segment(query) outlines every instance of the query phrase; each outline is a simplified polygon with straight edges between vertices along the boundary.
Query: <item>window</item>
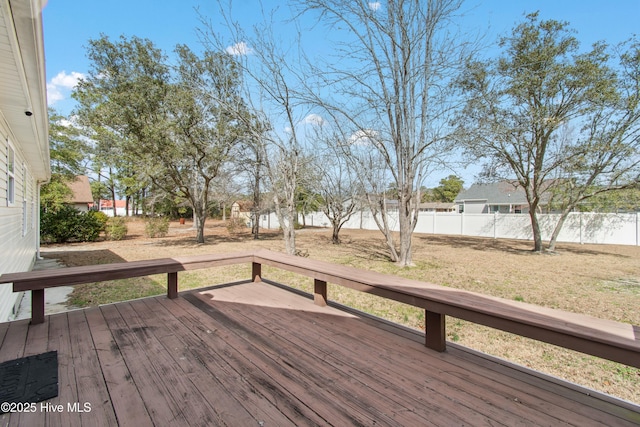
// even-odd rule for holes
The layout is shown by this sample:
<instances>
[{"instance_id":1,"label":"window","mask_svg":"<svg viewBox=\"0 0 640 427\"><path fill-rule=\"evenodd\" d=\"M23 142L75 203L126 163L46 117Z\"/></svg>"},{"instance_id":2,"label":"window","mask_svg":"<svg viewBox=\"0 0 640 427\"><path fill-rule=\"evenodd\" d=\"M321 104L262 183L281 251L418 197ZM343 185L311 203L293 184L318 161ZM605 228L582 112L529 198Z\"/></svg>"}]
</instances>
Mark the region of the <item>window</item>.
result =
<instances>
[{"instance_id":1,"label":"window","mask_svg":"<svg viewBox=\"0 0 640 427\"><path fill-rule=\"evenodd\" d=\"M15 153L12 147L8 145L7 166L7 205L13 205L15 201Z\"/></svg>"},{"instance_id":2,"label":"window","mask_svg":"<svg viewBox=\"0 0 640 427\"><path fill-rule=\"evenodd\" d=\"M27 222L29 217L27 211L27 172L26 167L23 163L22 168L22 211L23 215L22 228L22 236L26 236L28 228Z\"/></svg>"}]
</instances>

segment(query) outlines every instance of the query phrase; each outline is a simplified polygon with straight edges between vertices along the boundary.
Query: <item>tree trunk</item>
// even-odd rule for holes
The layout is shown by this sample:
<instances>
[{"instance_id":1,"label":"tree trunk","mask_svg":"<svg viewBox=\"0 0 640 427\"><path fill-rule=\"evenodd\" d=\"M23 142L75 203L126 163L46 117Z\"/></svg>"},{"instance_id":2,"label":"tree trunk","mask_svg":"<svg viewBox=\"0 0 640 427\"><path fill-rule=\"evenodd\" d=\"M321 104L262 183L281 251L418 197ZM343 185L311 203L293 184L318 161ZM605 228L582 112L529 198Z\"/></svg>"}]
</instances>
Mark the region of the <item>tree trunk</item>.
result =
<instances>
[{"instance_id":1,"label":"tree trunk","mask_svg":"<svg viewBox=\"0 0 640 427\"><path fill-rule=\"evenodd\" d=\"M285 243L285 250L287 254L294 255L296 254L295 229L293 219L290 215L282 216L281 214L279 220L283 231L283 235Z\"/></svg>"},{"instance_id":2,"label":"tree trunk","mask_svg":"<svg viewBox=\"0 0 640 427\"><path fill-rule=\"evenodd\" d=\"M341 225L339 220L337 221L333 220L332 223L333 228L332 235L332 243L337 245L341 243L339 236L340 228L341 230Z\"/></svg>"},{"instance_id":3,"label":"tree trunk","mask_svg":"<svg viewBox=\"0 0 640 427\"><path fill-rule=\"evenodd\" d=\"M399 200L399 211L400 247L399 259L395 262L400 266L405 267L413 265L412 260L412 242L413 222L411 216L411 209L405 201Z\"/></svg>"},{"instance_id":4,"label":"tree trunk","mask_svg":"<svg viewBox=\"0 0 640 427\"><path fill-rule=\"evenodd\" d=\"M206 219L206 211L201 209L198 209L197 221L197 230L196 239L197 243L205 243L204 230L205 223Z\"/></svg>"},{"instance_id":5,"label":"tree trunk","mask_svg":"<svg viewBox=\"0 0 640 427\"><path fill-rule=\"evenodd\" d=\"M541 231L538 219L538 216L535 208L532 209L530 205L530 210L529 214L531 219L531 223L534 243L534 252L538 252L538 253L542 252L542 242Z\"/></svg>"},{"instance_id":6,"label":"tree trunk","mask_svg":"<svg viewBox=\"0 0 640 427\"><path fill-rule=\"evenodd\" d=\"M565 209L562 213L554 229L550 239L549 244L548 251L554 252L555 250L557 239L567 218L570 213L572 209Z\"/></svg>"},{"instance_id":7,"label":"tree trunk","mask_svg":"<svg viewBox=\"0 0 640 427\"><path fill-rule=\"evenodd\" d=\"M194 213L194 225L197 231L196 234L196 243L205 243L204 228L206 219L207 211L206 209L207 203L206 197L204 200L200 199L194 200L192 198L192 205Z\"/></svg>"},{"instance_id":8,"label":"tree trunk","mask_svg":"<svg viewBox=\"0 0 640 427\"><path fill-rule=\"evenodd\" d=\"M113 212L113 217L117 217L116 200L115 188L112 185L111 189L111 193Z\"/></svg>"},{"instance_id":9,"label":"tree trunk","mask_svg":"<svg viewBox=\"0 0 640 427\"><path fill-rule=\"evenodd\" d=\"M253 238L254 240L258 240L259 236L259 223L260 215L259 211L255 210L254 210L252 215L253 219L252 230Z\"/></svg>"}]
</instances>

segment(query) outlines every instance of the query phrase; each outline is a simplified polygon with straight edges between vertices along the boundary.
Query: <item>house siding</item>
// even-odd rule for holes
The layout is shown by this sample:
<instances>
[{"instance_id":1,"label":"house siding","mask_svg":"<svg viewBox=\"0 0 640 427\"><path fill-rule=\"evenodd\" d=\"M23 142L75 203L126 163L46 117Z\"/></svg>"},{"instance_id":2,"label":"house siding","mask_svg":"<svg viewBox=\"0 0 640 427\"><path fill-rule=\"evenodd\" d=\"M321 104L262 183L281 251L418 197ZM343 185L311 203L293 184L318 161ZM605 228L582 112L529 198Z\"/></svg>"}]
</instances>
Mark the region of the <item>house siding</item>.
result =
<instances>
[{"instance_id":1,"label":"house siding","mask_svg":"<svg viewBox=\"0 0 640 427\"><path fill-rule=\"evenodd\" d=\"M0 274L31 270L36 256L37 233L38 229L36 225L37 216L35 211L37 202L36 198L37 190L37 185L21 152L17 145L11 144L15 154L14 181L14 203L8 204L8 170L7 159L9 143L8 131L2 127L0 131L0 240ZM13 293L11 284L0 284L0 323L11 319L22 294Z\"/></svg>"}]
</instances>

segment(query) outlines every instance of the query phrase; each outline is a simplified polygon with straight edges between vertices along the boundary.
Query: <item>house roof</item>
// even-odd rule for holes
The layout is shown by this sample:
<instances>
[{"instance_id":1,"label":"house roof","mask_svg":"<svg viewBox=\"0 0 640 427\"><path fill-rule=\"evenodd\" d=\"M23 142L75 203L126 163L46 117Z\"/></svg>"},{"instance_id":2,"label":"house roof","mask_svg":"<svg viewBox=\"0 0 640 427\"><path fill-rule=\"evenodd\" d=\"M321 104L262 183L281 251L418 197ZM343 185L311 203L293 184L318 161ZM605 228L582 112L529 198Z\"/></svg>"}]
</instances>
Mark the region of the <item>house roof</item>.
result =
<instances>
[{"instance_id":1,"label":"house roof","mask_svg":"<svg viewBox=\"0 0 640 427\"><path fill-rule=\"evenodd\" d=\"M237 204L240 212L247 212L251 211L252 208L253 210L253 201L249 200L238 200L233 203L233 204Z\"/></svg>"},{"instance_id":2,"label":"house roof","mask_svg":"<svg viewBox=\"0 0 640 427\"><path fill-rule=\"evenodd\" d=\"M101 199L100 202L100 207L103 209L112 209L113 207L113 200ZM125 208L126 206L126 200L116 200L116 208Z\"/></svg>"},{"instance_id":3,"label":"house roof","mask_svg":"<svg viewBox=\"0 0 640 427\"><path fill-rule=\"evenodd\" d=\"M523 188L519 186L517 182L513 181L501 181L494 183L481 183L473 184L469 189L461 191L455 200L455 203L460 203L473 201L480 202L484 201L488 204L502 204L506 205L513 204L527 204L526 196Z\"/></svg>"},{"instance_id":4,"label":"house roof","mask_svg":"<svg viewBox=\"0 0 640 427\"><path fill-rule=\"evenodd\" d=\"M0 70L0 117L9 127L9 139L23 155L33 176L39 181L47 181L50 177L50 157L48 137L48 120L42 20L42 10L47 0L8 0L0 2L0 62L3 66Z\"/></svg>"},{"instance_id":5,"label":"house roof","mask_svg":"<svg viewBox=\"0 0 640 427\"><path fill-rule=\"evenodd\" d=\"M67 184L73 193L72 199L72 203L80 204L83 203L93 203L93 197L92 195L88 177L83 175L81 176L77 176L75 180Z\"/></svg>"},{"instance_id":6,"label":"house roof","mask_svg":"<svg viewBox=\"0 0 640 427\"><path fill-rule=\"evenodd\" d=\"M456 207L456 203L454 203L432 202L428 202L424 203L420 203L419 206L420 209L446 209L444 210L452 209Z\"/></svg>"}]
</instances>

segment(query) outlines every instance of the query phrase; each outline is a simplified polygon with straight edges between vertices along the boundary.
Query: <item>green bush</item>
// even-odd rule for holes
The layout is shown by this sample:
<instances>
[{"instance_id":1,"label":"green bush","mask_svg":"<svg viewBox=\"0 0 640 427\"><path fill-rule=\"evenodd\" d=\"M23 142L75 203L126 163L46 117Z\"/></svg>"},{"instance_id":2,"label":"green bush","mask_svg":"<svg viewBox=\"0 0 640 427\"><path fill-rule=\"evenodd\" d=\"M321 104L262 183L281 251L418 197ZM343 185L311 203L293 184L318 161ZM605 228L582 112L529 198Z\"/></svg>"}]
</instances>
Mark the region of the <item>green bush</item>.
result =
<instances>
[{"instance_id":1,"label":"green bush","mask_svg":"<svg viewBox=\"0 0 640 427\"><path fill-rule=\"evenodd\" d=\"M104 222L98 213L92 211L86 212L82 212L68 205L64 205L57 209L42 210L41 215L41 240L46 243L62 243L70 241L95 241L99 237L100 233L104 228Z\"/></svg>"},{"instance_id":2,"label":"green bush","mask_svg":"<svg viewBox=\"0 0 640 427\"><path fill-rule=\"evenodd\" d=\"M123 240L126 236L128 231L126 223L125 218L119 217L108 218L105 229L105 236L107 240Z\"/></svg>"},{"instance_id":3,"label":"green bush","mask_svg":"<svg viewBox=\"0 0 640 427\"><path fill-rule=\"evenodd\" d=\"M99 211L90 211L95 218L102 224L102 228L104 231L104 228L109 218L110 217L103 212Z\"/></svg>"},{"instance_id":4,"label":"green bush","mask_svg":"<svg viewBox=\"0 0 640 427\"><path fill-rule=\"evenodd\" d=\"M168 234L169 224L169 219L166 217L151 217L146 220L145 227L145 233L147 237L153 238L160 237L164 237Z\"/></svg>"}]
</instances>

